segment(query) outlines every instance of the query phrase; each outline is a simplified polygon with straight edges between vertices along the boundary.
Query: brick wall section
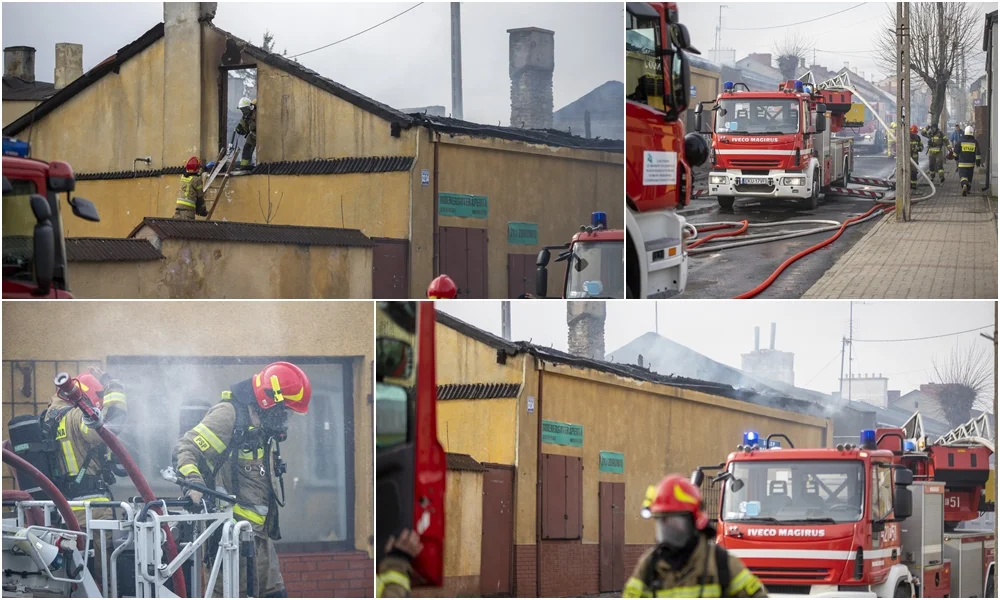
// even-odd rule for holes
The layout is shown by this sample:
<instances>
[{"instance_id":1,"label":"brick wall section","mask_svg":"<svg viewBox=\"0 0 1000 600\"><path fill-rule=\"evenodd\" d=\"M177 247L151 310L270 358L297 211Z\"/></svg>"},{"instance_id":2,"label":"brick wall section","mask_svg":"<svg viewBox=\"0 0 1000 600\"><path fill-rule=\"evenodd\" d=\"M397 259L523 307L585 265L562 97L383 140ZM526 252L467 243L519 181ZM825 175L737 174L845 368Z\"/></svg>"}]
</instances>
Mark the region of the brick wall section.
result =
<instances>
[{"instance_id":1,"label":"brick wall section","mask_svg":"<svg viewBox=\"0 0 1000 600\"><path fill-rule=\"evenodd\" d=\"M534 545L515 545L515 586L514 593L519 597L525 597L532 598L536 597L536 554Z\"/></svg>"},{"instance_id":2,"label":"brick wall section","mask_svg":"<svg viewBox=\"0 0 1000 600\"><path fill-rule=\"evenodd\" d=\"M511 126L516 128L539 129L551 128L553 123L552 72L528 68L511 77Z\"/></svg>"},{"instance_id":3,"label":"brick wall section","mask_svg":"<svg viewBox=\"0 0 1000 600\"><path fill-rule=\"evenodd\" d=\"M541 590L541 597L577 597L587 594L595 594L599 592L599 546L595 544L584 544L577 540L575 541L542 541Z\"/></svg>"},{"instance_id":4,"label":"brick wall section","mask_svg":"<svg viewBox=\"0 0 1000 600\"><path fill-rule=\"evenodd\" d=\"M624 551L624 567L625 577L626 581L630 577L641 557L652 546L646 545L626 545Z\"/></svg>"},{"instance_id":5,"label":"brick wall section","mask_svg":"<svg viewBox=\"0 0 1000 600\"><path fill-rule=\"evenodd\" d=\"M354 551L348 552L313 553L279 553L282 576L285 582L289 597L317 597L321 598L358 597L366 597L370 598L374 596L374 560L365 552Z\"/></svg>"}]
</instances>

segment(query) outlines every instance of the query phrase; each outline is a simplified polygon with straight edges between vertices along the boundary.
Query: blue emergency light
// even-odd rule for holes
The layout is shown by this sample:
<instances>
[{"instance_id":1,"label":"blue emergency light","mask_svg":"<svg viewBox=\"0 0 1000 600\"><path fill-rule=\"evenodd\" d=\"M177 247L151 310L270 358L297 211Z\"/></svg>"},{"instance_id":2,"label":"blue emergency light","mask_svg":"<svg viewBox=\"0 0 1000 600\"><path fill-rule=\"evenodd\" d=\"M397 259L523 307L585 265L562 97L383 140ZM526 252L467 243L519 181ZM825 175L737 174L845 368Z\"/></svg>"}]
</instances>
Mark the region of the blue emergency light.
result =
<instances>
[{"instance_id":1,"label":"blue emergency light","mask_svg":"<svg viewBox=\"0 0 1000 600\"><path fill-rule=\"evenodd\" d=\"M26 142L12 138L4 137L2 141L2 152L4 156L10 156L26 158L30 155L30 144Z\"/></svg>"},{"instance_id":2,"label":"blue emergency light","mask_svg":"<svg viewBox=\"0 0 1000 600\"><path fill-rule=\"evenodd\" d=\"M799 81L795 81L795 88L796 92L803 92L804 88L804 86L803 82Z\"/></svg>"},{"instance_id":3,"label":"blue emergency light","mask_svg":"<svg viewBox=\"0 0 1000 600\"><path fill-rule=\"evenodd\" d=\"M868 449L874 449L876 446L876 432L870 429L866 429L861 431L860 438L860 443L861 447Z\"/></svg>"},{"instance_id":4,"label":"blue emergency light","mask_svg":"<svg viewBox=\"0 0 1000 600\"><path fill-rule=\"evenodd\" d=\"M607 216L605 212L593 212L592 215L592 219L591 224L594 229L607 228Z\"/></svg>"},{"instance_id":5,"label":"blue emergency light","mask_svg":"<svg viewBox=\"0 0 1000 600\"><path fill-rule=\"evenodd\" d=\"M750 431L744 433L743 438L743 446L753 446L759 444L759 436L757 432Z\"/></svg>"},{"instance_id":6,"label":"blue emergency light","mask_svg":"<svg viewBox=\"0 0 1000 600\"><path fill-rule=\"evenodd\" d=\"M723 87L724 91L730 91L734 89L734 82L730 81L724 82Z\"/></svg>"},{"instance_id":7,"label":"blue emergency light","mask_svg":"<svg viewBox=\"0 0 1000 600\"><path fill-rule=\"evenodd\" d=\"M903 448L905 452L915 452L917 448L917 443L913 440L905 440L903 444Z\"/></svg>"}]
</instances>

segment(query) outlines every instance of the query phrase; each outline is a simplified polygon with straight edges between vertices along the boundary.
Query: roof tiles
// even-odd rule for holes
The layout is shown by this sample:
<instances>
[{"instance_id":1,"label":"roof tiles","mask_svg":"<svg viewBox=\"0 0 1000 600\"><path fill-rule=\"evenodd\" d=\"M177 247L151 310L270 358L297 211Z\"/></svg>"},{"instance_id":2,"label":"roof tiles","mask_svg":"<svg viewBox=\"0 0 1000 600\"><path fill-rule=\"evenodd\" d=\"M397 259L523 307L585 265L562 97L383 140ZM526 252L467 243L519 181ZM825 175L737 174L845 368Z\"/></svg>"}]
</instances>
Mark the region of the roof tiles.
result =
<instances>
[{"instance_id":1,"label":"roof tiles","mask_svg":"<svg viewBox=\"0 0 1000 600\"><path fill-rule=\"evenodd\" d=\"M95 238L66 238L66 250L68 262L113 262L146 261L164 259L163 255L147 239Z\"/></svg>"},{"instance_id":2,"label":"roof tiles","mask_svg":"<svg viewBox=\"0 0 1000 600\"><path fill-rule=\"evenodd\" d=\"M324 227L195 220L146 217L128 236L133 239L142 227L149 227L162 239L176 239L244 243L282 244L312 246L355 247L375 247L374 242L359 230Z\"/></svg>"}]
</instances>

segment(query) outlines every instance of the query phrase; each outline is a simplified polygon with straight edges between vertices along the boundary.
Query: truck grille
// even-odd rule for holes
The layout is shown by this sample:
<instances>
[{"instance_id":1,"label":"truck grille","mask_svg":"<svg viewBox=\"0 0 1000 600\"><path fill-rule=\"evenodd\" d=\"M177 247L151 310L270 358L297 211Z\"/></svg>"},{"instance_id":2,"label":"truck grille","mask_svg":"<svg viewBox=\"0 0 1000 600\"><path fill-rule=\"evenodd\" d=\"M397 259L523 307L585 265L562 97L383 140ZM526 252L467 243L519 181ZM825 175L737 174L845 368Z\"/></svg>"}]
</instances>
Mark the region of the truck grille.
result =
<instances>
[{"instance_id":1,"label":"truck grille","mask_svg":"<svg viewBox=\"0 0 1000 600\"><path fill-rule=\"evenodd\" d=\"M786 580L795 580L812 583L825 581L830 575L830 570L826 568L771 567L750 567L750 571L764 581L777 579ZM770 590L771 585L767 584Z\"/></svg>"},{"instance_id":2,"label":"truck grille","mask_svg":"<svg viewBox=\"0 0 1000 600\"><path fill-rule=\"evenodd\" d=\"M773 594L799 595L806 596L810 594L810 586L806 585L801 586L793 585L773 585L765 584L767 588L768 593Z\"/></svg>"},{"instance_id":3,"label":"truck grille","mask_svg":"<svg viewBox=\"0 0 1000 600\"><path fill-rule=\"evenodd\" d=\"M779 159L732 159L730 162L733 168L750 169L767 169L780 167L782 161Z\"/></svg>"},{"instance_id":4,"label":"truck grille","mask_svg":"<svg viewBox=\"0 0 1000 600\"><path fill-rule=\"evenodd\" d=\"M733 186L737 192L743 192L747 193L758 192L769 193L774 191L774 185L760 184L741 184Z\"/></svg>"}]
</instances>

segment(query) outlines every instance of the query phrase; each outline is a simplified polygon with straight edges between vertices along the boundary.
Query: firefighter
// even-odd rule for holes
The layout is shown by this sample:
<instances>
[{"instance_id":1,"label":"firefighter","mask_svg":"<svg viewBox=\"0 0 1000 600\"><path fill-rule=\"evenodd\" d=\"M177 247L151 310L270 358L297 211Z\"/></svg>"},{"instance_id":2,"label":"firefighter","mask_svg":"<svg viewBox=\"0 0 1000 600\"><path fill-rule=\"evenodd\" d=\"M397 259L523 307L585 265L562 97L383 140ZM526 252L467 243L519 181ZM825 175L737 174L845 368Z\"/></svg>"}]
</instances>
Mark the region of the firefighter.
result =
<instances>
[{"instance_id":1,"label":"firefighter","mask_svg":"<svg viewBox=\"0 0 1000 600\"><path fill-rule=\"evenodd\" d=\"M916 185L919 173L917 165L919 164L919 155L923 150L923 144L916 124L910 126L910 156L914 163L911 169L911 186Z\"/></svg>"},{"instance_id":2,"label":"firefighter","mask_svg":"<svg viewBox=\"0 0 1000 600\"><path fill-rule=\"evenodd\" d=\"M391 535L386 545L386 555L379 566L376 584L376 597L409 597L411 590L411 561L418 556L422 549L421 537L413 530L404 530L397 538Z\"/></svg>"},{"instance_id":3,"label":"firefighter","mask_svg":"<svg viewBox=\"0 0 1000 600\"><path fill-rule=\"evenodd\" d=\"M979 146L977 140L973 137L974 131L972 125L965 128L964 134L958 141L956 145L955 152L959 176L962 188L962 195L967 196L971 188L974 171L975 168L981 166L981 156Z\"/></svg>"},{"instance_id":4,"label":"firefighter","mask_svg":"<svg viewBox=\"0 0 1000 600\"><path fill-rule=\"evenodd\" d=\"M287 362L278 362L269 365L252 377L235 384L222 394L222 400L208 411L204 418L178 441L174 453L175 469L187 479L235 497L237 501L232 508L235 520L251 522L254 536L255 584L257 595L268 597L288 597L273 542L280 539L278 507L284 503L275 492L275 478L283 492L282 478L285 469L277 444L286 438L288 411L306 414L311 396L311 386L308 377L299 367ZM185 493L197 507L202 504L202 493L189 488ZM240 578L240 594L246 593L246 578ZM216 595L221 597L222 581L220 577L215 588ZM241 559L240 572L245 573L245 559Z\"/></svg>"},{"instance_id":5,"label":"firefighter","mask_svg":"<svg viewBox=\"0 0 1000 600\"><path fill-rule=\"evenodd\" d=\"M242 97L237 106L243 115L235 130L238 135L246 136L239 165L241 169L247 169L252 168L252 159L256 144L256 131L257 127L256 118L256 100L251 100L246 97Z\"/></svg>"},{"instance_id":6,"label":"firefighter","mask_svg":"<svg viewBox=\"0 0 1000 600\"><path fill-rule=\"evenodd\" d=\"M458 290L453 280L448 275L440 275L431 282L427 291L427 297L430 299L452 299L456 298Z\"/></svg>"},{"instance_id":7,"label":"firefighter","mask_svg":"<svg viewBox=\"0 0 1000 600\"><path fill-rule=\"evenodd\" d=\"M192 156L185 165L185 173L181 176L181 180L177 198L175 212L173 218L178 219L194 220L196 215L207 216L207 210L205 205L201 166L198 157Z\"/></svg>"},{"instance_id":8,"label":"firefighter","mask_svg":"<svg viewBox=\"0 0 1000 600\"><path fill-rule=\"evenodd\" d=\"M657 545L641 557L632 575L625 584L623 598L654 597L767 597L766 589L756 576L751 573L736 556L731 555L714 543L716 532L703 509L700 491L691 481L681 475L666 476L644 506L643 515L655 519L655 536Z\"/></svg>"},{"instance_id":9,"label":"firefighter","mask_svg":"<svg viewBox=\"0 0 1000 600\"><path fill-rule=\"evenodd\" d=\"M945 183L944 166L944 151L947 149L950 154L951 147L946 137L936 124L932 124L925 129L925 134L928 139L928 150L929 174L932 180L936 173L940 178L941 183Z\"/></svg>"}]
</instances>

